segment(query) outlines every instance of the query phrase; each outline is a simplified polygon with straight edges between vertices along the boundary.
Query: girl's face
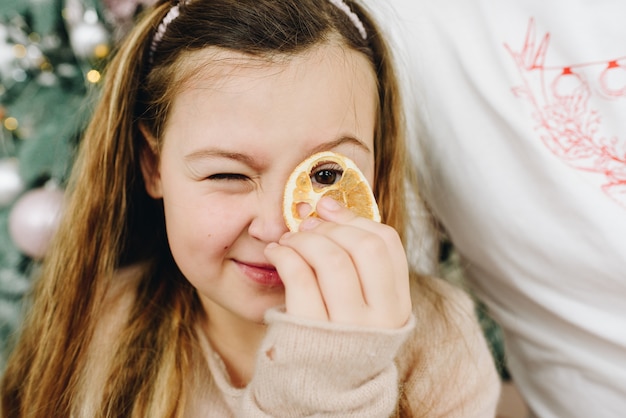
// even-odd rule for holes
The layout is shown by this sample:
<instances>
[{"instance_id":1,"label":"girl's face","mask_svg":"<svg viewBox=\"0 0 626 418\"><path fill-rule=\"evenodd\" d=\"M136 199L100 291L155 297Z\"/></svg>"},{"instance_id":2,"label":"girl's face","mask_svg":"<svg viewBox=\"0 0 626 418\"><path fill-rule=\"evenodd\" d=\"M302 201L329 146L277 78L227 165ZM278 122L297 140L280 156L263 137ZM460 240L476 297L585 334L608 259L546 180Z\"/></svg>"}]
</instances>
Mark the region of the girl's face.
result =
<instances>
[{"instance_id":1,"label":"girl's face","mask_svg":"<svg viewBox=\"0 0 626 418\"><path fill-rule=\"evenodd\" d=\"M191 54L190 59L211 64L195 66L200 69L188 80L173 101L164 135L164 142L156 170L145 173L148 192L153 198L163 198L168 239L174 259L182 272L198 291L201 301L211 320L262 322L264 312L271 307L284 303L284 288L276 272L263 255L266 244L278 240L287 230L282 215L283 188L289 175L298 163L315 152L332 150L346 155L355 161L372 184L374 173L373 141L377 108L377 92L374 72L366 58L359 53L337 46L323 45L303 54L272 63L233 52L211 49Z\"/></svg>"}]
</instances>

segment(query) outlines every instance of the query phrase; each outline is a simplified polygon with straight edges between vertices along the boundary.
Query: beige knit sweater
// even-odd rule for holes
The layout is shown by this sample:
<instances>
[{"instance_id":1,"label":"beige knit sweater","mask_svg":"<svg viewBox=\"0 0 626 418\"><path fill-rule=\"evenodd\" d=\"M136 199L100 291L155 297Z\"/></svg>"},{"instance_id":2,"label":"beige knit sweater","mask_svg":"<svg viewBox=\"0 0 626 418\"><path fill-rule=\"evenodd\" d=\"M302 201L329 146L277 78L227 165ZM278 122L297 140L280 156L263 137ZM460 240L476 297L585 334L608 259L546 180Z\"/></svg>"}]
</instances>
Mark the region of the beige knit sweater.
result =
<instances>
[{"instance_id":1,"label":"beige knit sweater","mask_svg":"<svg viewBox=\"0 0 626 418\"><path fill-rule=\"evenodd\" d=\"M308 321L292 317L275 308L267 313L268 332L259 351L254 377L245 389L231 386L224 364L205 340L203 346L207 362L205 372L212 377L194 396L186 417L390 417L397 408L399 393L403 393L405 407L414 417L494 417L500 389L500 381L481 329L474 315L472 302L464 292L435 278L435 291L441 296L437 303L413 291L414 315L406 326L398 330L375 330Z\"/></svg>"},{"instance_id":2,"label":"beige knit sweater","mask_svg":"<svg viewBox=\"0 0 626 418\"><path fill-rule=\"evenodd\" d=\"M260 347L253 378L245 388L236 388L231 384L223 362L206 340L201 340L202 353L190 382L194 387L187 400L185 417L238 417L396 417L399 400L403 405L403 417L450 417L477 418L494 417L500 389L500 381L481 329L475 317L472 302L465 292L439 279L433 279L433 292L427 296L416 289L412 290L414 313L407 325L398 330L375 330L302 320L286 314L279 309L270 310L266 315L267 333ZM88 369L73 417L94 417L107 374L106 365L114 355L110 343L127 317L133 297L129 284L110 294L111 308L106 310L92 347Z\"/></svg>"}]
</instances>

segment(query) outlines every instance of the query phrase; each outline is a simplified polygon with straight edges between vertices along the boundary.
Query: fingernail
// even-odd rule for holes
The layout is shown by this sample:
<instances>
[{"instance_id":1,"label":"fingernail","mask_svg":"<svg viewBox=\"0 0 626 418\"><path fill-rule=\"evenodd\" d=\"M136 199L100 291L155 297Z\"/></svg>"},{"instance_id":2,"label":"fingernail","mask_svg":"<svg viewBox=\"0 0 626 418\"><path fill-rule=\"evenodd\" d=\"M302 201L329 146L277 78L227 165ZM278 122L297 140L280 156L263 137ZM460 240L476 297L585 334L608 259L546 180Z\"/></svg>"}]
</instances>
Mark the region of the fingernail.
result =
<instances>
[{"instance_id":1,"label":"fingernail","mask_svg":"<svg viewBox=\"0 0 626 418\"><path fill-rule=\"evenodd\" d=\"M319 200L318 205L320 205L325 209L331 211L336 211L340 209L341 207L340 203L334 199L329 197L324 197Z\"/></svg>"},{"instance_id":2,"label":"fingernail","mask_svg":"<svg viewBox=\"0 0 626 418\"><path fill-rule=\"evenodd\" d=\"M279 243L284 242L284 241L289 239L294 233L292 232L285 232L287 233L283 234L279 240Z\"/></svg>"},{"instance_id":3,"label":"fingernail","mask_svg":"<svg viewBox=\"0 0 626 418\"><path fill-rule=\"evenodd\" d=\"M270 250L279 246L278 245L276 242L270 242L270 243L266 245L266 250Z\"/></svg>"},{"instance_id":4,"label":"fingernail","mask_svg":"<svg viewBox=\"0 0 626 418\"><path fill-rule=\"evenodd\" d=\"M301 225L300 226L300 230L309 230L313 229L322 222L321 221L320 219L315 217L311 217L302 221Z\"/></svg>"}]
</instances>

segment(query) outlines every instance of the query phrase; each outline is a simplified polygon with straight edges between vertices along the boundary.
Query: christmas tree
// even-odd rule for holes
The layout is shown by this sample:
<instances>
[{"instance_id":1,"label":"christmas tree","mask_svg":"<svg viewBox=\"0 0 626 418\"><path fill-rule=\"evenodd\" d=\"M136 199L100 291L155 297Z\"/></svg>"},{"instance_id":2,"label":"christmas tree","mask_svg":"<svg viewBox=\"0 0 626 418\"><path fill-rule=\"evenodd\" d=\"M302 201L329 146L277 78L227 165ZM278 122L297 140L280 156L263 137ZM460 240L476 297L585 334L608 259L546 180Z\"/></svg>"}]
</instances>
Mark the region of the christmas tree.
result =
<instances>
[{"instance_id":1,"label":"christmas tree","mask_svg":"<svg viewBox=\"0 0 626 418\"><path fill-rule=\"evenodd\" d=\"M18 327L23 314L24 297L31 287L32 278L56 224L62 205L63 189L71 168L76 147L97 95L101 72L114 44L125 32L142 5L137 1L59 0L0 0L0 371L4 364L11 336Z\"/></svg>"}]
</instances>

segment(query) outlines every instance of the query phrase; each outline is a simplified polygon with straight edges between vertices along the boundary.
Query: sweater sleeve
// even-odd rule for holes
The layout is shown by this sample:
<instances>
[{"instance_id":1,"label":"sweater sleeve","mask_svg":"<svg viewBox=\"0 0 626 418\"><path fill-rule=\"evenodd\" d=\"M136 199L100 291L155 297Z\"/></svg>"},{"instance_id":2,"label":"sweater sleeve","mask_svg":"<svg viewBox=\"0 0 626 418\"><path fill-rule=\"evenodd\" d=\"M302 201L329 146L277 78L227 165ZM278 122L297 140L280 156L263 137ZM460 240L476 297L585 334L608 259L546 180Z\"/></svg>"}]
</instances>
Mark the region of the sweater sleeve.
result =
<instances>
[{"instance_id":1,"label":"sweater sleeve","mask_svg":"<svg viewBox=\"0 0 626 418\"><path fill-rule=\"evenodd\" d=\"M411 411L410 416L419 416L455 418L494 418L501 387L500 379L492 356L481 328L475 314L473 302L466 292L440 279L432 279L432 295L414 294L413 298L417 325L399 354L397 360L402 391L401 404L405 411Z\"/></svg>"},{"instance_id":2,"label":"sweater sleeve","mask_svg":"<svg viewBox=\"0 0 626 418\"><path fill-rule=\"evenodd\" d=\"M305 416L328 417L388 417L396 407L398 395L398 374L394 359L414 326L414 316L402 329L386 330L352 327L295 318L277 309L272 309L266 315L268 331L259 351L254 377L248 386L242 399L240 416L251 417Z\"/></svg>"}]
</instances>

